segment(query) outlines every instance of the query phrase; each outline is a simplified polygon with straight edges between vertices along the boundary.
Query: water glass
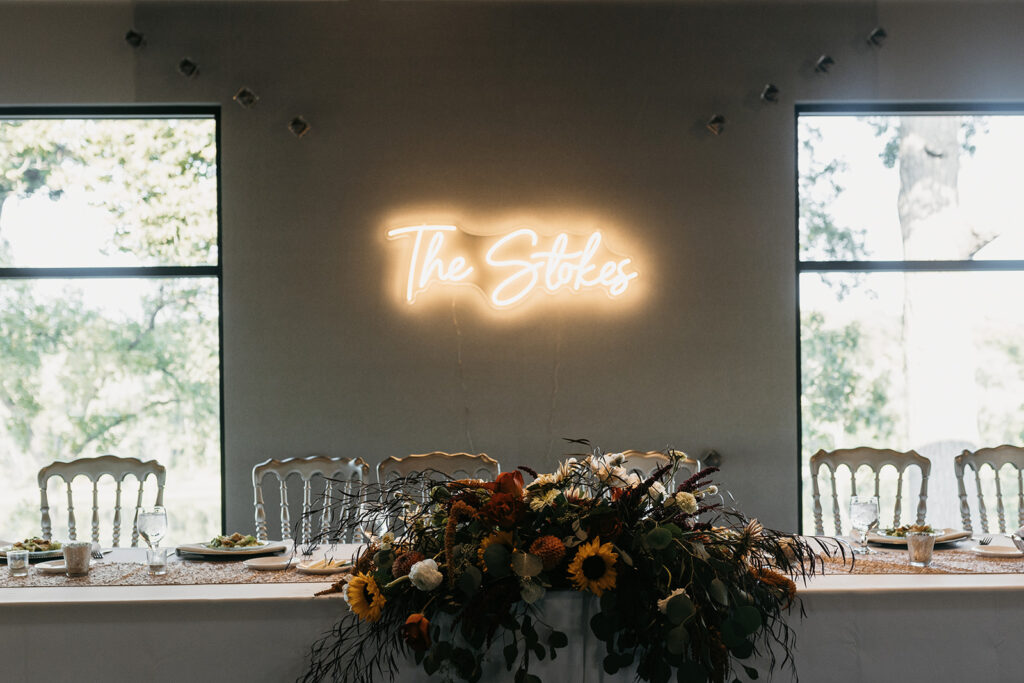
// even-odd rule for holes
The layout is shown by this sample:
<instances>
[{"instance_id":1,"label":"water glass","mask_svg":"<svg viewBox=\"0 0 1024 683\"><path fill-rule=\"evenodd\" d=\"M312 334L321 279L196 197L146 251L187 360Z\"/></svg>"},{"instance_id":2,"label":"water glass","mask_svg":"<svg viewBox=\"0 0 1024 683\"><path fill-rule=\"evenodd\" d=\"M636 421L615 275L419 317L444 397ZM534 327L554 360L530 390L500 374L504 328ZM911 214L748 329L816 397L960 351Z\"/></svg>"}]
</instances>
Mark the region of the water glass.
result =
<instances>
[{"instance_id":1,"label":"water glass","mask_svg":"<svg viewBox=\"0 0 1024 683\"><path fill-rule=\"evenodd\" d=\"M906 534L906 539L910 565L916 567L926 567L931 563L933 554L935 539L935 534L930 532L916 531L911 531Z\"/></svg>"},{"instance_id":2,"label":"water glass","mask_svg":"<svg viewBox=\"0 0 1024 683\"><path fill-rule=\"evenodd\" d=\"M871 554L875 552L867 546L867 534L869 530L877 526L879 518L879 502L877 496L852 496L850 504L850 516L852 528L858 532L860 545L852 549L854 553L863 554Z\"/></svg>"},{"instance_id":3,"label":"water glass","mask_svg":"<svg viewBox=\"0 0 1024 683\"><path fill-rule=\"evenodd\" d=\"M150 575L161 576L167 574L167 560L168 548L152 548L147 550L147 562Z\"/></svg>"},{"instance_id":4,"label":"water glass","mask_svg":"<svg viewBox=\"0 0 1024 683\"><path fill-rule=\"evenodd\" d=\"M65 574L69 577L75 577L84 576L88 574L90 567L92 544L87 541L73 541L63 544L63 554L65 562Z\"/></svg>"},{"instance_id":5,"label":"water glass","mask_svg":"<svg viewBox=\"0 0 1024 683\"><path fill-rule=\"evenodd\" d=\"M29 555L28 551L21 551L11 550L6 554L9 571L11 577L27 577L29 574Z\"/></svg>"},{"instance_id":6,"label":"water glass","mask_svg":"<svg viewBox=\"0 0 1024 683\"><path fill-rule=\"evenodd\" d=\"M156 506L151 508L141 507L137 508L136 522L139 533L150 548L156 548L167 533L168 521L166 509L162 506Z\"/></svg>"}]
</instances>

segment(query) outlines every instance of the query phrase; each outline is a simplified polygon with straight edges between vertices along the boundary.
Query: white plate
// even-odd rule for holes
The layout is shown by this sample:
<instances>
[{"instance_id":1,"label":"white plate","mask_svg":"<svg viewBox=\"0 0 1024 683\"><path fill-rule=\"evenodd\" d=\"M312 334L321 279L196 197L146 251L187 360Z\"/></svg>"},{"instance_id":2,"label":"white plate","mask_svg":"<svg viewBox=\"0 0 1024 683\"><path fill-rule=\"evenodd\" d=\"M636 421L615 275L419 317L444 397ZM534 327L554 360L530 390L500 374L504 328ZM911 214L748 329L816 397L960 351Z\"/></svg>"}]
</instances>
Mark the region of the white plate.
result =
<instances>
[{"instance_id":1,"label":"white plate","mask_svg":"<svg viewBox=\"0 0 1024 683\"><path fill-rule=\"evenodd\" d=\"M972 535L971 532L949 528L937 530L939 533L935 540L935 545L950 543L968 538ZM906 547L906 541L905 537L888 536L873 532L869 532L867 536L867 540L872 543L897 546Z\"/></svg>"},{"instance_id":2,"label":"white plate","mask_svg":"<svg viewBox=\"0 0 1024 683\"><path fill-rule=\"evenodd\" d=\"M351 562L334 564L327 567L314 567L313 565L321 560L300 562L296 567L300 572L308 574L326 575L339 573L348 570L353 566Z\"/></svg>"},{"instance_id":3,"label":"white plate","mask_svg":"<svg viewBox=\"0 0 1024 683\"><path fill-rule=\"evenodd\" d=\"M65 561L62 559L60 560L53 560L36 564L35 567L39 572L47 574L64 574L66 569ZM92 562L90 562L90 567L92 566Z\"/></svg>"},{"instance_id":4,"label":"white plate","mask_svg":"<svg viewBox=\"0 0 1024 683\"><path fill-rule=\"evenodd\" d=\"M970 551L978 555L988 557L1011 558L1016 558L1024 556L1024 553L1014 547L991 545L980 546L971 547Z\"/></svg>"},{"instance_id":5,"label":"white plate","mask_svg":"<svg viewBox=\"0 0 1024 683\"><path fill-rule=\"evenodd\" d=\"M270 571L277 571L296 566L297 560L289 555L284 556L275 556L251 558L242 562L245 566L253 570Z\"/></svg>"},{"instance_id":6,"label":"white plate","mask_svg":"<svg viewBox=\"0 0 1024 683\"><path fill-rule=\"evenodd\" d=\"M211 548L205 543L201 543L182 545L177 547L178 551L194 554L212 556L241 556L255 554L275 552L287 550L288 546L284 543L280 542L263 541L260 545L240 548Z\"/></svg>"},{"instance_id":7,"label":"white plate","mask_svg":"<svg viewBox=\"0 0 1024 683\"><path fill-rule=\"evenodd\" d=\"M54 558L63 558L63 549L55 549L57 550L39 551L29 552L29 559L34 560ZM14 546L10 545L0 548L0 556L6 557L7 551L12 550Z\"/></svg>"}]
</instances>

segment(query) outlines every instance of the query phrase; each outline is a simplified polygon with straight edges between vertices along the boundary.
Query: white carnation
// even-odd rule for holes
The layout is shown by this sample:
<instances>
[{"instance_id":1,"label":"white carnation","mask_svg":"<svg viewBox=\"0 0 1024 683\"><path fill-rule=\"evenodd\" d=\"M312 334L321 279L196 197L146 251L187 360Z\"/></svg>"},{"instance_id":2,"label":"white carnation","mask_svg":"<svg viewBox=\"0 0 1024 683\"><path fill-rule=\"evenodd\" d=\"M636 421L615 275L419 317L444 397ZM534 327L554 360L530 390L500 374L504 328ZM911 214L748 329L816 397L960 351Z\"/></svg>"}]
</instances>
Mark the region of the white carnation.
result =
<instances>
[{"instance_id":1,"label":"white carnation","mask_svg":"<svg viewBox=\"0 0 1024 683\"><path fill-rule=\"evenodd\" d=\"M442 573L438 570L436 562L432 559L426 559L412 565L409 574L410 582L418 589L424 591L431 591L437 588L441 583L443 579Z\"/></svg>"},{"instance_id":2,"label":"white carnation","mask_svg":"<svg viewBox=\"0 0 1024 683\"><path fill-rule=\"evenodd\" d=\"M675 504L679 506L685 514L695 514L698 508L698 504L694 495L688 492L677 492L675 495Z\"/></svg>"}]
</instances>

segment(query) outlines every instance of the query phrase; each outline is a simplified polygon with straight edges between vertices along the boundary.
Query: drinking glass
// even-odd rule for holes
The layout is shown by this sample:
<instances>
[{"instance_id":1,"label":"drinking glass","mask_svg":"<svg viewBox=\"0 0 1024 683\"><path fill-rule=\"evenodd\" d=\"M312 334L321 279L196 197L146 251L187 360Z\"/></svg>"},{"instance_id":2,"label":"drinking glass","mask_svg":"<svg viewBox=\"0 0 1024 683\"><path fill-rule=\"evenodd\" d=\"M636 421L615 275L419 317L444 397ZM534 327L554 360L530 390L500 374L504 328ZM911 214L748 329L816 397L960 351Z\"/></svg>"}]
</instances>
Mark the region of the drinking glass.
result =
<instances>
[{"instance_id":1,"label":"drinking glass","mask_svg":"<svg viewBox=\"0 0 1024 683\"><path fill-rule=\"evenodd\" d=\"M159 547L159 542L163 539L166 534L168 522L166 510L162 505L149 508L141 507L137 508L137 525L140 534L150 548L154 548Z\"/></svg>"},{"instance_id":2,"label":"drinking glass","mask_svg":"<svg viewBox=\"0 0 1024 683\"><path fill-rule=\"evenodd\" d=\"M27 577L29 574L29 555L28 551L19 551L9 550L6 555L10 576L15 577Z\"/></svg>"},{"instance_id":3,"label":"drinking glass","mask_svg":"<svg viewBox=\"0 0 1024 683\"><path fill-rule=\"evenodd\" d=\"M932 561L935 540L936 534L931 532L915 531L910 531L905 536L907 543L909 562L910 565L916 567L927 567Z\"/></svg>"},{"instance_id":4,"label":"drinking glass","mask_svg":"<svg viewBox=\"0 0 1024 683\"><path fill-rule=\"evenodd\" d=\"M167 575L167 559L168 549L164 548L153 548L147 550L147 562L150 575Z\"/></svg>"},{"instance_id":5,"label":"drinking glass","mask_svg":"<svg viewBox=\"0 0 1024 683\"><path fill-rule=\"evenodd\" d=\"M875 552L867 546L867 532L878 524L879 516L879 502L877 496L852 496L850 503L850 515L852 528L858 532L860 545L852 549L854 553L863 554L871 554Z\"/></svg>"}]
</instances>

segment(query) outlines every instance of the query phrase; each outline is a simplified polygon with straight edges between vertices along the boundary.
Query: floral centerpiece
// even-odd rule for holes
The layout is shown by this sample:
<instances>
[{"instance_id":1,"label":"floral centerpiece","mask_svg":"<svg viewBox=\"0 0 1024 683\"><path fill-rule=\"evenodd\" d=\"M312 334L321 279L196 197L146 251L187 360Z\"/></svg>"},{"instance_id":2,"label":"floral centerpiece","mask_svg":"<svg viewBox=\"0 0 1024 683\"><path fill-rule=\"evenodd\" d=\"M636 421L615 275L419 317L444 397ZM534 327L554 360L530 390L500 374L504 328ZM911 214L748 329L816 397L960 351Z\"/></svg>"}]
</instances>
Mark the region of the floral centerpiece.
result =
<instances>
[{"instance_id":1,"label":"floral centerpiece","mask_svg":"<svg viewBox=\"0 0 1024 683\"><path fill-rule=\"evenodd\" d=\"M330 590L342 593L351 610L334 630L314 645L305 680L371 681L394 675L410 653L428 675L440 671L468 682L482 679L485 657L499 658L517 683L540 683L532 665L572 646L570 635L547 626L542 612L549 591L576 591L599 601L599 610L586 626L605 644L604 669L610 673L629 668L643 681L724 681L741 667L753 679L758 672L743 661L760 654L771 668L791 660L793 637L783 617L797 605L795 579L815 570L816 552L802 539L770 530L718 504L718 490L709 480L717 468L705 468L677 486L672 486L682 453L667 450L668 463L646 478L625 469L622 455L597 452L564 461L555 472L538 474L527 468L500 474L495 481L449 480L435 471L383 484L380 501L370 504L355 522L364 528L391 529L361 550L352 573Z\"/></svg>"}]
</instances>

